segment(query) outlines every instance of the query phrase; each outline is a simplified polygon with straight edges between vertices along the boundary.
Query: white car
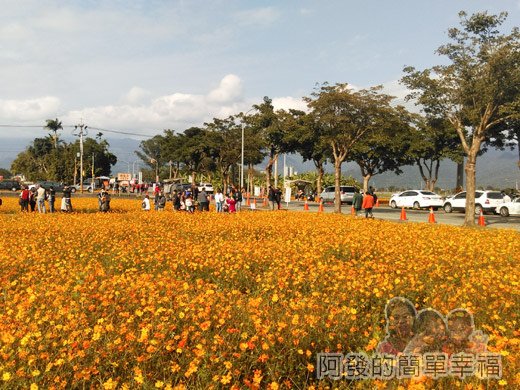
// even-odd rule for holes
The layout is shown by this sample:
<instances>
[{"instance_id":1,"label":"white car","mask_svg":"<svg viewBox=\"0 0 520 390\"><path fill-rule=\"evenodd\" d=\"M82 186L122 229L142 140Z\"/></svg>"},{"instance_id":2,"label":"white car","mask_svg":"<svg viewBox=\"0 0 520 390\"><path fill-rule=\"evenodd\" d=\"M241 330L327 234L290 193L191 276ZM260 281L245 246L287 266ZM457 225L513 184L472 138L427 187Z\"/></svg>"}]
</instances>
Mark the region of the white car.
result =
<instances>
[{"instance_id":1,"label":"white car","mask_svg":"<svg viewBox=\"0 0 520 390\"><path fill-rule=\"evenodd\" d=\"M340 186L340 198L342 203L352 204L353 198L356 188L352 186ZM320 195L320 198L325 202L335 202L335 186L329 186L324 189Z\"/></svg>"},{"instance_id":2,"label":"white car","mask_svg":"<svg viewBox=\"0 0 520 390\"><path fill-rule=\"evenodd\" d=\"M198 187L198 190L201 191L202 191L203 187L205 189L206 193L211 194L215 193L214 192L214 189L211 183L203 183L201 182Z\"/></svg>"},{"instance_id":3,"label":"white car","mask_svg":"<svg viewBox=\"0 0 520 390\"><path fill-rule=\"evenodd\" d=\"M415 209L428 208L432 208L436 210L443 205L443 201L442 197L438 195L433 192L425 190L409 190L403 192L392 195L389 202L390 207L394 208L401 207L411 207Z\"/></svg>"},{"instance_id":4,"label":"white car","mask_svg":"<svg viewBox=\"0 0 520 390\"><path fill-rule=\"evenodd\" d=\"M513 201L506 202L498 206L495 211L504 217L508 217L510 215L520 215L520 197L517 198L512 200Z\"/></svg>"},{"instance_id":5,"label":"white car","mask_svg":"<svg viewBox=\"0 0 520 390\"><path fill-rule=\"evenodd\" d=\"M475 214L479 215L481 210L483 213L490 212L494 213L497 208L504 203L503 196L499 191L475 191ZM444 200L443 208L445 212L450 213L453 211L464 211L466 206L466 190Z\"/></svg>"}]
</instances>

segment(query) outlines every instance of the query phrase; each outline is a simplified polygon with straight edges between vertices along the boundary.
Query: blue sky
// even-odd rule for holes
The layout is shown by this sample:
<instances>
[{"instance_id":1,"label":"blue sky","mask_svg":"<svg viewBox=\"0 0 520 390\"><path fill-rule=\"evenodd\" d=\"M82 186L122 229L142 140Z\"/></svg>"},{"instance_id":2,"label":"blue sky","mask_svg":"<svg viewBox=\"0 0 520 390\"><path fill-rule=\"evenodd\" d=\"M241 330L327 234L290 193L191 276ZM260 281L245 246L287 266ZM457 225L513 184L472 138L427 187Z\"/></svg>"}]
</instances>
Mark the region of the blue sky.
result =
<instances>
[{"instance_id":1,"label":"blue sky","mask_svg":"<svg viewBox=\"0 0 520 390\"><path fill-rule=\"evenodd\" d=\"M429 67L444 60L433 51L447 41L446 30L458 24L458 12L465 9L469 13L486 10L492 13L508 11L507 31L520 20L520 0L484 1L475 0L369 1L332 0L324 1L97 1L3 0L0 22L0 124L37 125L57 116L66 124L76 124L81 120L90 126L155 135L167 127L179 131L202 122L247 110L266 95L272 98L277 108L304 107L300 97L309 95L317 82L346 82L357 87L367 87L383 83L388 92L402 99L406 92L398 83L403 66ZM0 128L0 137L32 135L31 129Z\"/></svg>"}]
</instances>

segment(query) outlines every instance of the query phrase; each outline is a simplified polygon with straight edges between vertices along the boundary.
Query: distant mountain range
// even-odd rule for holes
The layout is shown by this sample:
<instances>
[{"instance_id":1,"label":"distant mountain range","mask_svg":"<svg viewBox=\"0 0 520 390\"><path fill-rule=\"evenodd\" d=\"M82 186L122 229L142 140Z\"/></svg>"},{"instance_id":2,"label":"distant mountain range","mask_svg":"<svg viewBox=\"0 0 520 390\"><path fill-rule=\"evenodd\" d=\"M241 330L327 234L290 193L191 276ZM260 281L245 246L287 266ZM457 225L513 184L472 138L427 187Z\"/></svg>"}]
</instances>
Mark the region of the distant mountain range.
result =
<instances>
[{"instance_id":1,"label":"distant mountain range","mask_svg":"<svg viewBox=\"0 0 520 390\"><path fill-rule=\"evenodd\" d=\"M477 185L481 187L491 186L495 188L511 188L520 185L520 171L517 166L517 151L506 150L502 151L491 149L477 160ZM110 149L118 158L118 162L112 169L112 173L132 171L133 167L137 171L140 162L134 151L139 149L139 140L128 138L109 138ZM417 188L422 186L422 180L417 166L404 166L402 175L396 175L392 173L377 175L371 179L371 184L377 188L392 186L407 188ZM28 146L32 139L10 138L0 138L0 168L9 168L16 155L22 151ZM441 188L450 189L455 187L456 169L456 164L446 159L441 164L437 186ZM301 173L314 170L313 162L303 162L299 155L292 154L286 156L286 165L292 167L294 172ZM355 163L345 163L343 167L342 174L361 180L359 168ZM283 160L281 156L278 163L278 172L281 176L283 172ZM326 172L333 172L333 167L330 163L326 168ZM261 170L265 167L265 163L258 166L257 169ZM69 142L74 140L65 138L65 141Z\"/></svg>"}]
</instances>

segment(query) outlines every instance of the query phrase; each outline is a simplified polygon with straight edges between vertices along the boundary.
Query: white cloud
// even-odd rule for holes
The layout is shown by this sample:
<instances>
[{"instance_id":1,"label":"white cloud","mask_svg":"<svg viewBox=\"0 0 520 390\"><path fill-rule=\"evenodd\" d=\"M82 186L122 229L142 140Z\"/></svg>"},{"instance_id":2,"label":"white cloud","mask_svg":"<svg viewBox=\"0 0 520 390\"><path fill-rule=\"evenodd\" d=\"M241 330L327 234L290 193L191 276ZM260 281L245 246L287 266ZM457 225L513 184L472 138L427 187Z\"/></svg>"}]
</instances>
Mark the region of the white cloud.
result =
<instances>
[{"instance_id":1,"label":"white cloud","mask_svg":"<svg viewBox=\"0 0 520 390\"><path fill-rule=\"evenodd\" d=\"M89 107L69 112L62 120L73 123L81 119L92 126L110 129L129 129L150 134L156 134L162 130L167 128L181 131L190 126L199 126L215 117L223 118L238 113L248 107L242 100L242 81L237 75L229 74L222 79L217 87L206 94L194 94L177 92L167 95L157 97L145 104L142 98L150 96L147 91L137 87L132 88L123 100L123 104Z\"/></svg>"},{"instance_id":2,"label":"white cloud","mask_svg":"<svg viewBox=\"0 0 520 390\"><path fill-rule=\"evenodd\" d=\"M142 88L135 86L129 90L127 94L124 95L122 99L123 103L130 104L139 104L145 102L143 101L147 99L151 96L150 92Z\"/></svg>"},{"instance_id":3,"label":"white cloud","mask_svg":"<svg viewBox=\"0 0 520 390\"><path fill-rule=\"evenodd\" d=\"M291 109L295 109L303 111L308 111L307 105L301 98L297 98L289 96L285 97L272 98L272 104L276 110L282 109L286 110Z\"/></svg>"},{"instance_id":4,"label":"white cloud","mask_svg":"<svg viewBox=\"0 0 520 390\"><path fill-rule=\"evenodd\" d=\"M400 84L398 80L393 80L383 84L383 92L391 96L395 96L394 104L402 105L411 112L420 112L419 108L415 105L413 101L406 101L406 97L411 91L404 85Z\"/></svg>"},{"instance_id":5,"label":"white cloud","mask_svg":"<svg viewBox=\"0 0 520 390\"><path fill-rule=\"evenodd\" d=\"M242 92L242 83L239 77L235 75L231 74L224 77L221 81L218 87L209 93L208 100L218 103L224 103L229 102L236 99L240 97Z\"/></svg>"},{"instance_id":6,"label":"white cloud","mask_svg":"<svg viewBox=\"0 0 520 390\"><path fill-rule=\"evenodd\" d=\"M57 97L47 96L38 98L21 100L0 100L0 117L9 120L24 122L28 120L34 120L54 116L60 106L60 101Z\"/></svg>"}]
</instances>

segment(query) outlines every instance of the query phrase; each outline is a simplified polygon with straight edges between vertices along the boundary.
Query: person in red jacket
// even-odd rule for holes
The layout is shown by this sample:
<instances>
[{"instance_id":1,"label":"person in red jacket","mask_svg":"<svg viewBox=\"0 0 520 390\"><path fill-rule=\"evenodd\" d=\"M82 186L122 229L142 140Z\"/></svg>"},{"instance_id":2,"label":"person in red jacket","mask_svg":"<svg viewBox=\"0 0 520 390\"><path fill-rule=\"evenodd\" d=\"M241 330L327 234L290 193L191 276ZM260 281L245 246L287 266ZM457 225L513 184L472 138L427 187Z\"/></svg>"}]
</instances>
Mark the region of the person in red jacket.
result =
<instances>
[{"instance_id":1,"label":"person in red jacket","mask_svg":"<svg viewBox=\"0 0 520 390\"><path fill-rule=\"evenodd\" d=\"M365 217L368 218L374 218L372 213L372 209L374 206L374 198L370 192L367 192L364 197L363 200L362 207L365 211Z\"/></svg>"},{"instance_id":2,"label":"person in red jacket","mask_svg":"<svg viewBox=\"0 0 520 390\"><path fill-rule=\"evenodd\" d=\"M24 212L24 211L28 212L29 201L30 197L30 192L27 186L24 186L20 194L20 201L21 211Z\"/></svg>"}]
</instances>

